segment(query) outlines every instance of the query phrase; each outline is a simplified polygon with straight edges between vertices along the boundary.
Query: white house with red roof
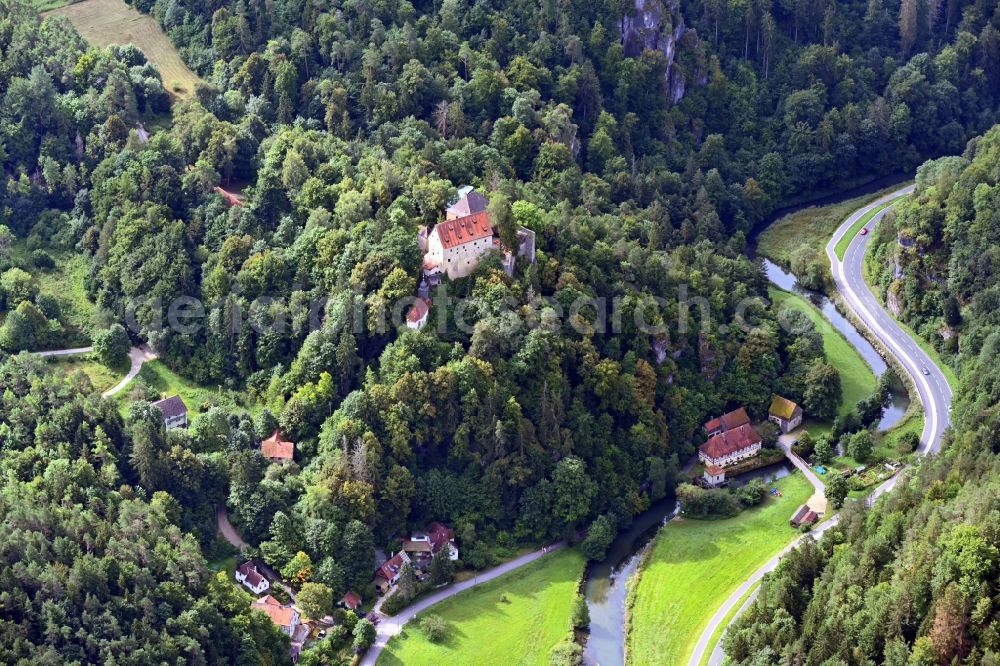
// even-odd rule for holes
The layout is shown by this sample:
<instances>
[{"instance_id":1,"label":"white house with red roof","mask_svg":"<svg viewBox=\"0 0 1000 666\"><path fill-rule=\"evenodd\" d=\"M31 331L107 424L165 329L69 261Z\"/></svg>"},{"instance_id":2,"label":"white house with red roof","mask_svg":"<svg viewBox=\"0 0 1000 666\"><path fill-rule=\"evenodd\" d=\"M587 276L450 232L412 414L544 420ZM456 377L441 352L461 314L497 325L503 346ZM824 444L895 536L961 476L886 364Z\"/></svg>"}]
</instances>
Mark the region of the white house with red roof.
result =
<instances>
[{"instance_id":1,"label":"white house with red roof","mask_svg":"<svg viewBox=\"0 0 1000 666\"><path fill-rule=\"evenodd\" d=\"M421 330L427 324L430 305L430 301L426 298L421 297L416 299L407 314L406 319L406 327L416 330Z\"/></svg>"},{"instance_id":2,"label":"white house with red roof","mask_svg":"<svg viewBox=\"0 0 1000 666\"><path fill-rule=\"evenodd\" d=\"M251 603L251 608L262 611L267 614L276 625L285 633L291 637L295 635L296 630L299 626L301 622L300 614L292 606L281 604L277 599L270 595L265 596Z\"/></svg>"},{"instance_id":3,"label":"white house with red roof","mask_svg":"<svg viewBox=\"0 0 1000 666\"><path fill-rule=\"evenodd\" d=\"M264 593L270 588L270 583L258 570L252 560L249 560L238 567L235 572L234 576L236 580L244 585L253 593L257 595Z\"/></svg>"},{"instance_id":4,"label":"white house with red roof","mask_svg":"<svg viewBox=\"0 0 1000 666\"><path fill-rule=\"evenodd\" d=\"M488 212L484 210L463 217L446 220L436 225L428 237L428 248L424 263L425 270L438 271L446 274L452 279L466 277L477 267L480 257L494 247L494 232Z\"/></svg>"},{"instance_id":5,"label":"white house with red roof","mask_svg":"<svg viewBox=\"0 0 1000 666\"><path fill-rule=\"evenodd\" d=\"M714 434L703 444L699 448L699 459L707 466L713 466L721 468L741 461L758 454L762 446L762 438L750 424L744 424L735 428Z\"/></svg>"},{"instance_id":6,"label":"white house with red roof","mask_svg":"<svg viewBox=\"0 0 1000 666\"><path fill-rule=\"evenodd\" d=\"M384 594L397 582L402 572L404 565L410 564L411 560L405 551L401 550L391 557L376 570L374 581L375 586Z\"/></svg>"},{"instance_id":7,"label":"white house with red roof","mask_svg":"<svg viewBox=\"0 0 1000 666\"><path fill-rule=\"evenodd\" d=\"M419 554L424 553L432 556L447 547L449 559L453 561L457 560L459 556L459 551L454 538L454 530L436 521L429 524L426 530L412 533L410 539L403 542L403 552Z\"/></svg>"}]
</instances>

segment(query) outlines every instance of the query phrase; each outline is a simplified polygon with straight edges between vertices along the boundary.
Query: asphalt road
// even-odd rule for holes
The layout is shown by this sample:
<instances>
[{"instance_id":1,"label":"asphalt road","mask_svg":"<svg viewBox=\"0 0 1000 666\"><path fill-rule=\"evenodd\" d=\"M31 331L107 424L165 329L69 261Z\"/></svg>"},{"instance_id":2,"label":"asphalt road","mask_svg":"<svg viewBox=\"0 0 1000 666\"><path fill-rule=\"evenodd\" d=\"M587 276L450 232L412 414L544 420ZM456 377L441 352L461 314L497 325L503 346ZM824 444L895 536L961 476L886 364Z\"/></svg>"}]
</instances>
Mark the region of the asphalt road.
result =
<instances>
[{"instance_id":1,"label":"asphalt road","mask_svg":"<svg viewBox=\"0 0 1000 666\"><path fill-rule=\"evenodd\" d=\"M914 185L909 185L885 196L856 211L844 221L834 234L826 248L837 288L850 308L894 356L912 380L924 410L925 419L918 454L940 451L943 434L949 425L952 391L945 374L879 303L865 282L862 269L864 253L871 234L854 236L841 262L835 252L836 243L849 232L853 224L873 208L914 191ZM804 537L800 537L767 562L733 592L712 617L700 637L689 661L689 666L699 666L714 634L729 612L736 608L743 596L760 581L763 576L774 569L785 554L800 544ZM877 487L868 498L869 503L894 487L897 475ZM709 666L719 666L723 661L724 655L719 640L708 659ZM815 527L810 534L815 538L837 523L838 516L834 516ZM739 607L733 619L745 610L757 594L756 590ZM866 225L869 229L885 214L885 209L873 217Z\"/></svg>"}]
</instances>

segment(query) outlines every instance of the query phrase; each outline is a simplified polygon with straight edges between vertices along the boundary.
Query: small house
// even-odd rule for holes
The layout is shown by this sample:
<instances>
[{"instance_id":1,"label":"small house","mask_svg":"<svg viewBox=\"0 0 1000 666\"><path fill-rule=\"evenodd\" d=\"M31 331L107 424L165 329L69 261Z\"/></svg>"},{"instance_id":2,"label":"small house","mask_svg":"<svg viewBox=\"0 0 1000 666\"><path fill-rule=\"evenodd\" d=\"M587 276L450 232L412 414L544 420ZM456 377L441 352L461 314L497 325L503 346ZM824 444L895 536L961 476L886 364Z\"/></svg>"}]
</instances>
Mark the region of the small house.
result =
<instances>
[{"instance_id":1,"label":"small house","mask_svg":"<svg viewBox=\"0 0 1000 666\"><path fill-rule=\"evenodd\" d=\"M705 464L720 467L724 467L754 456L758 454L762 445L762 438L751 425L746 424L734 429L724 431L711 436L706 442L699 447L699 460Z\"/></svg>"},{"instance_id":2,"label":"small house","mask_svg":"<svg viewBox=\"0 0 1000 666\"><path fill-rule=\"evenodd\" d=\"M412 533L410 539L403 542L403 551L420 559L429 559L443 549L447 548L449 560L455 561L459 558L459 553L454 536L454 530L436 521L429 524L426 530Z\"/></svg>"},{"instance_id":3,"label":"small house","mask_svg":"<svg viewBox=\"0 0 1000 666\"><path fill-rule=\"evenodd\" d=\"M406 316L406 326L411 329L417 330L421 330L427 323L430 305L430 301L425 298L418 298L411 307Z\"/></svg>"},{"instance_id":4,"label":"small house","mask_svg":"<svg viewBox=\"0 0 1000 666\"><path fill-rule=\"evenodd\" d=\"M288 440L284 439L279 430L275 429L271 436L261 441L261 452L264 458L272 462L293 461L295 444Z\"/></svg>"},{"instance_id":5,"label":"small house","mask_svg":"<svg viewBox=\"0 0 1000 666\"><path fill-rule=\"evenodd\" d=\"M797 528L804 524L813 524L817 519L819 515L806 504L802 504L792 516L790 520L790 526Z\"/></svg>"},{"instance_id":6,"label":"small house","mask_svg":"<svg viewBox=\"0 0 1000 666\"><path fill-rule=\"evenodd\" d=\"M703 426L706 432L709 437L730 430L736 429L742 426L750 424L750 419L744 407L740 407L721 416L707 421Z\"/></svg>"},{"instance_id":7,"label":"small house","mask_svg":"<svg viewBox=\"0 0 1000 666\"><path fill-rule=\"evenodd\" d=\"M186 406L180 396L174 395L152 403L154 407L158 408L162 415L166 429L169 429L188 426L188 411Z\"/></svg>"},{"instance_id":8,"label":"small house","mask_svg":"<svg viewBox=\"0 0 1000 666\"><path fill-rule=\"evenodd\" d=\"M801 425L803 418L803 411L801 407L791 400L775 394L772 399L769 409L768 420L778 425L779 428L782 433L788 433Z\"/></svg>"},{"instance_id":9,"label":"small house","mask_svg":"<svg viewBox=\"0 0 1000 666\"><path fill-rule=\"evenodd\" d=\"M258 570L253 561L248 560L237 568L234 575L236 580L244 585L255 595L259 595L267 591L270 587L270 583Z\"/></svg>"},{"instance_id":10,"label":"small house","mask_svg":"<svg viewBox=\"0 0 1000 666\"><path fill-rule=\"evenodd\" d=\"M360 608L362 601L361 596L350 590L345 593L340 603L345 609L356 611Z\"/></svg>"},{"instance_id":11,"label":"small house","mask_svg":"<svg viewBox=\"0 0 1000 666\"><path fill-rule=\"evenodd\" d=\"M703 474L703 479L706 485L713 487L718 487L724 485L725 481L725 472L724 468L710 464L705 467Z\"/></svg>"},{"instance_id":12,"label":"small house","mask_svg":"<svg viewBox=\"0 0 1000 666\"><path fill-rule=\"evenodd\" d=\"M403 567L411 561L408 555L404 550L400 550L379 567L376 571L374 579L374 584L379 591L384 594L397 582L401 574Z\"/></svg>"},{"instance_id":13,"label":"small house","mask_svg":"<svg viewBox=\"0 0 1000 666\"><path fill-rule=\"evenodd\" d=\"M265 612L271 619L282 631L290 637L294 636L301 621L300 614L292 606L281 604L277 599L270 595L265 596L251 603L251 608Z\"/></svg>"}]
</instances>

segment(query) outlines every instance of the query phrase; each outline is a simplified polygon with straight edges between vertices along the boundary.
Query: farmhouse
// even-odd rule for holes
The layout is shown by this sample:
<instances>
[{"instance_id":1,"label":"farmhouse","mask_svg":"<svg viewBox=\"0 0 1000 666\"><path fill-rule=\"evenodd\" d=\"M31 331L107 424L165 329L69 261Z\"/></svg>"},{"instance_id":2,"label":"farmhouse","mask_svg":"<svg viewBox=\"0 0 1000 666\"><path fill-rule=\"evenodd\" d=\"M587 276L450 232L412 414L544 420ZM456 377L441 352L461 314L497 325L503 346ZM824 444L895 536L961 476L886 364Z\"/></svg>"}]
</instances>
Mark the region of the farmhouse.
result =
<instances>
[{"instance_id":1,"label":"farmhouse","mask_svg":"<svg viewBox=\"0 0 1000 666\"><path fill-rule=\"evenodd\" d=\"M769 410L768 420L775 423L783 433L787 433L796 428L801 424L803 417L803 411L799 405L788 399L774 394Z\"/></svg>"},{"instance_id":2,"label":"farmhouse","mask_svg":"<svg viewBox=\"0 0 1000 666\"><path fill-rule=\"evenodd\" d=\"M178 396L174 395L152 403L152 405L160 410L166 427L168 429L180 427L186 427L188 423L187 415L188 411L182 399Z\"/></svg>"},{"instance_id":3,"label":"farmhouse","mask_svg":"<svg viewBox=\"0 0 1000 666\"><path fill-rule=\"evenodd\" d=\"M271 436L261 441L261 452L264 458L272 462L291 461L293 459L295 443L285 440L278 429L275 429Z\"/></svg>"},{"instance_id":4,"label":"farmhouse","mask_svg":"<svg viewBox=\"0 0 1000 666\"><path fill-rule=\"evenodd\" d=\"M761 437L751 425L746 424L733 429L715 434L699 447L699 459L707 465L713 465L719 467L730 465L755 455L760 451L762 443Z\"/></svg>"},{"instance_id":5,"label":"farmhouse","mask_svg":"<svg viewBox=\"0 0 1000 666\"><path fill-rule=\"evenodd\" d=\"M806 504L802 504L792 516L790 520L790 525L793 527L798 527L804 524L810 524L816 521L819 515Z\"/></svg>"},{"instance_id":6,"label":"farmhouse","mask_svg":"<svg viewBox=\"0 0 1000 666\"><path fill-rule=\"evenodd\" d=\"M257 570L256 565L249 560L236 569L234 576L236 580L244 585L252 592L257 595L261 594L269 589L270 585L269 581Z\"/></svg>"},{"instance_id":7,"label":"farmhouse","mask_svg":"<svg viewBox=\"0 0 1000 666\"><path fill-rule=\"evenodd\" d=\"M379 591L384 594L397 582L401 574L404 565L409 564L411 560L406 552L401 550L390 558L377 569L374 578L374 584Z\"/></svg>"},{"instance_id":8,"label":"farmhouse","mask_svg":"<svg viewBox=\"0 0 1000 666\"><path fill-rule=\"evenodd\" d=\"M750 424L750 420L745 408L741 407L708 421L703 426L708 436L710 437L716 434Z\"/></svg>"},{"instance_id":9,"label":"farmhouse","mask_svg":"<svg viewBox=\"0 0 1000 666\"><path fill-rule=\"evenodd\" d=\"M300 623L301 618L299 614L293 607L282 605L277 599L270 595L265 596L251 603L251 608L265 612L271 619L283 632L289 636L294 636L296 630Z\"/></svg>"}]
</instances>

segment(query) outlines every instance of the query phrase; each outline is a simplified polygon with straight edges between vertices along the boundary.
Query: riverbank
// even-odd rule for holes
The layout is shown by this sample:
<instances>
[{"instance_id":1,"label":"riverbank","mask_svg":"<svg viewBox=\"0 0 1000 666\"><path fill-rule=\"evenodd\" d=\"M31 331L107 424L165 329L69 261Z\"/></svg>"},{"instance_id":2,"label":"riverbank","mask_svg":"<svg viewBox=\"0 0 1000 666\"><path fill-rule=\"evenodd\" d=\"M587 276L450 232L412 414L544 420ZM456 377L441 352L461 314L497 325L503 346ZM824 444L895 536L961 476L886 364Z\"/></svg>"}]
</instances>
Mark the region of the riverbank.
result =
<instances>
[{"instance_id":1,"label":"riverbank","mask_svg":"<svg viewBox=\"0 0 1000 666\"><path fill-rule=\"evenodd\" d=\"M755 570L794 539L798 532L787 524L792 512L812 495L813 487L801 473L796 472L773 483L783 492L780 498L768 496L764 504L728 519L704 521L676 518L660 530L628 594L629 618L627 630L628 664L685 664L698 637L713 613L733 590Z\"/></svg>"}]
</instances>

